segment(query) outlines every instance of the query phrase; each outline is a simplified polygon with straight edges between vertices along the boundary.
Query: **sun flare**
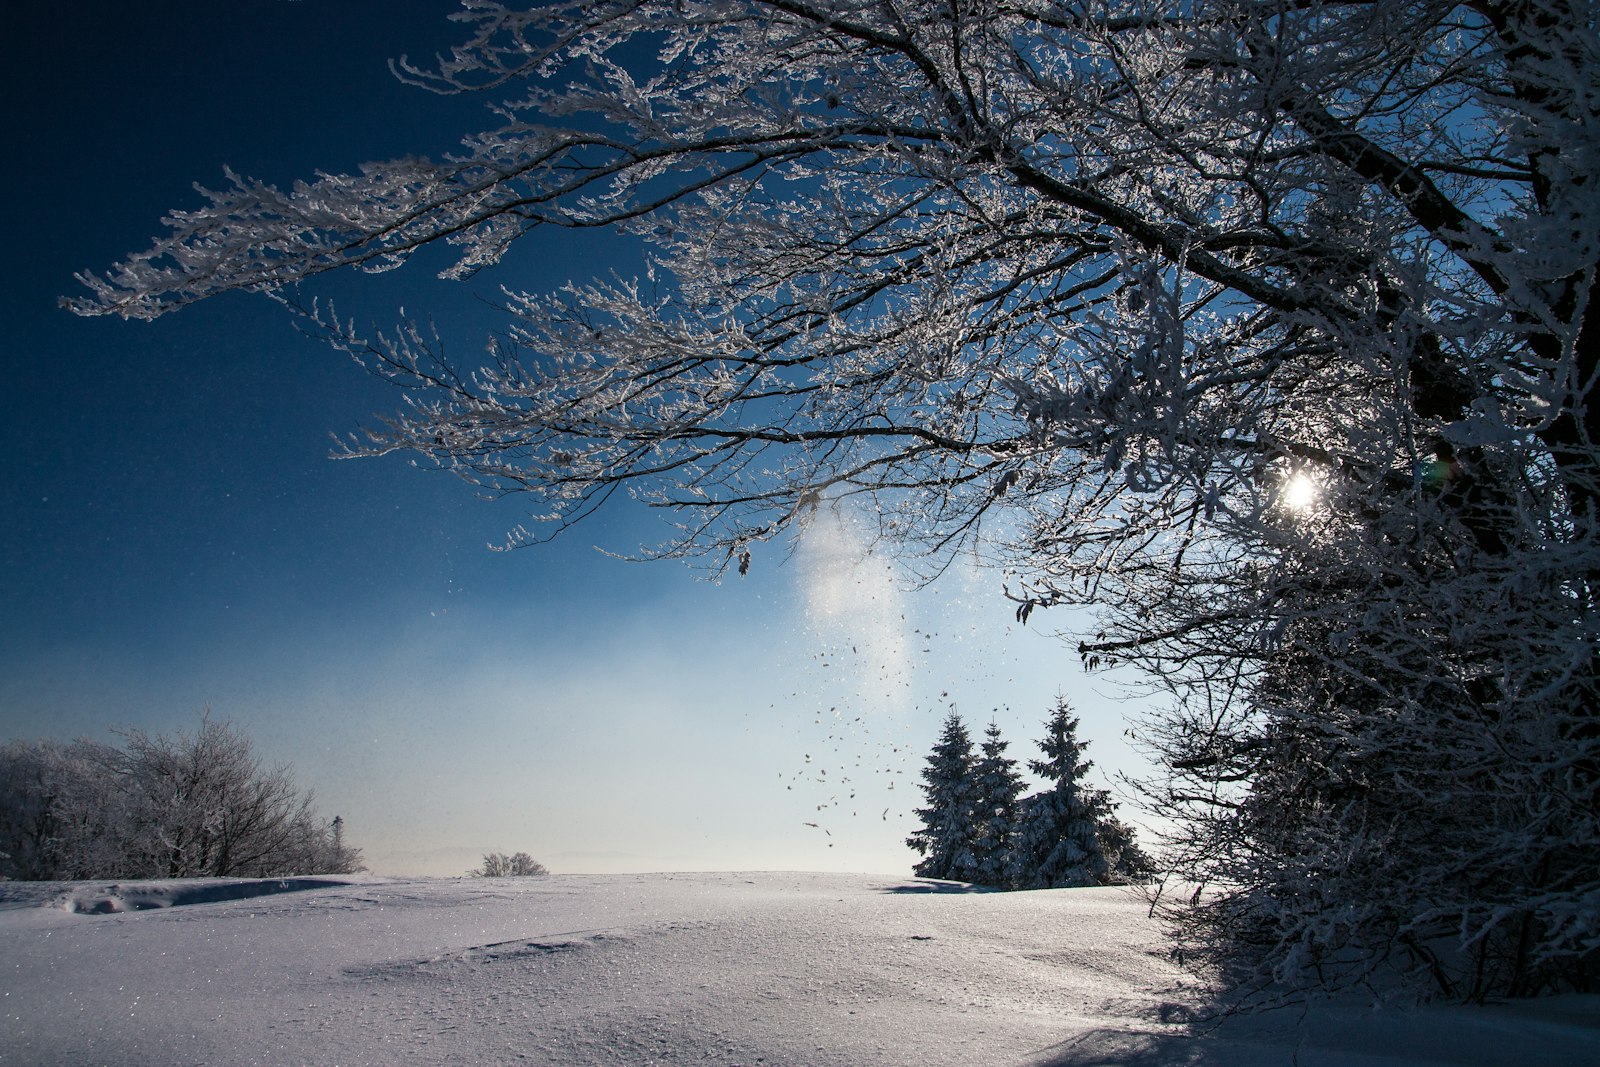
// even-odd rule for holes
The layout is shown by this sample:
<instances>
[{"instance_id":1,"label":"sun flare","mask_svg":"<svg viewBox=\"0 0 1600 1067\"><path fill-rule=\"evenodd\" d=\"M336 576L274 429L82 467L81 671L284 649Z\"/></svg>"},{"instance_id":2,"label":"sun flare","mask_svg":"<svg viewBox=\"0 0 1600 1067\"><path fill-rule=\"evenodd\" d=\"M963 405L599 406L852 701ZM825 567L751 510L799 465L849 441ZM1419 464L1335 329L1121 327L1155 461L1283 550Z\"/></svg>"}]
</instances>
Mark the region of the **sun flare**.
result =
<instances>
[{"instance_id":1,"label":"sun flare","mask_svg":"<svg viewBox=\"0 0 1600 1067\"><path fill-rule=\"evenodd\" d=\"M1280 503L1285 509L1298 514L1307 514L1317 506L1321 495L1320 487L1314 478L1303 472L1298 472L1289 476L1282 485L1280 491Z\"/></svg>"}]
</instances>

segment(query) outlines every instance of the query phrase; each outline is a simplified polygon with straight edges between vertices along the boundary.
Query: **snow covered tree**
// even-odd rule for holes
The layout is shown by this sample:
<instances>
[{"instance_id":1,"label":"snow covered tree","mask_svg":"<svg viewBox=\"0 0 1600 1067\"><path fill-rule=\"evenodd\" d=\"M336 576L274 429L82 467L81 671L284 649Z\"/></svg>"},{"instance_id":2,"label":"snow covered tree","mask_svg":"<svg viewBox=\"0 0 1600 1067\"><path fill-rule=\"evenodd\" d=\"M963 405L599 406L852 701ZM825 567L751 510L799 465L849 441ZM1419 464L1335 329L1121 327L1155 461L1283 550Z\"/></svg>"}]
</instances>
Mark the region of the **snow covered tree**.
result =
<instances>
[{"instance_id":1,"label":"snow covered tree","mask_svg":"<svg viewBox=\"0 0 1600 1067\"><path fill-rule=\"evenodd\" d=\"M367 870L360 849L349 846L344 839L344 820L337 815L333 820L325 822L308 810L295 823L292 842L277 864L286 872L329 874L349 874Z\"/></svg>"},{"instance_id":2,"label":"snow covered tree","mask_svg":"<svg viewBox=\"0 0 1600 1067\"><path fill-rule=\"evenodd\" d=\"M970 881L977 870L974 848L979 832L975 817L974 751L967 727L953 710L945 719L942 731L921 773L926 806L915 810L922 826L906 839L906 844L924 858L914 865L914 873L921 877Z\"/></svg>"},{"instance_id":3,"label":"snow covered tree","mask_svg":"<svg viewBox=\"0 0 1600 1067\"><path fill-rule=\"evenodd\" d=\"M51 811L53 789L44 763L34 745L13 740L0 747L0 876L9 879L38 879L50 877L46 857L53 831Z\"/></svg>"},{"instance_id":4,"label":"snow covered tree","mask_svg":"<svg viewBox=\"0 0 1600 1067\"><path fill-rule=\"evenodd\" d=\"M126 797L109 769L118 753L113 747L85 740L68 743L48 739L35 742L11 741L0 747L0 854L0 877L29 880L69 880L123 873L137 834Z\"/></svg>"},{"instance_id":5,"label":"snow covered tree","mask_svg":"<svg viewBox=\"0 0 1600 1067\"><path fill-rule=\"evenodd\" d=\"M1111 866L1101 848L1101 821L1110 811L1105 791L1095 789L1084 780L1093 764L1083 757L1084 744L1077 740L1078 721L1065 697L1059 697L1038 746L1044 759L1029 761L1030 770L1048 783L1046 789L1024 800L1012 858L1011 883L1021 889L1078 887L1108 884L1111 880Z\"/></svg>"},{"instance_id":6,"label":"snow covered tree","mask_svg":"<svg viewBox=\"0 0 1600 1067\"><path fill-rule=\"evenodd\" d=\"M349 873L362 869L360 851L344 844L342 826L324 823L311 812L312 795L297 788L287 768L263 769L246 734L238 727L203 717L196 733L151 736L141 731L125 732L123 748L91 741L7 742L0 753L0 876L23 879L150 878L210 876L262 877L317 873Z\"/></svg>"},{"instance_id":7,"label":"snow covered tree","mask_svg":"<svg viewBox=\"0 0 1600 1067\"><path fill-rule=\"evenodd\" d=\"M215 722L205 715L195 733L153 736L138 730L128 730L118 769L146 835L144 849L151 874L162 877L223 876L266 876L283 873L284 862L308 836L321 834L310 812L311 795L299 792L287 768L263 769L248 736L232 724Z\"/></svg>"},{"instance_id":8,"label":"snow covered tree","mask_svg":"<svg viewBox=\"0 0 1600 1067\"><path fill-rule=\"evenodd\" d=\"M972 771L973 818L975 833L971 848L973 860L967 880L986 886L1009 886L1011 878L1011 859L1016 840L1019 802L1027 788L1015 761L1005 754L1009 743L1002 739L998 724L992 721L987 729Z\"/></svg>"},{"instance_id":9,"label":"snow covered tree","mask_svg":"<svg viewBox=\"0 0 1600 1067\"><path fill-rule=\"evenodd\" d=\"M497 852L485 854L482 866L468 873L474 877L524 877L543 876L549 873L544 865L536 861L527 852L519 852L512 855Z\"/></svg>"},{"instance_id":10,"label":"snow covered tree","mask_svg":"<svg viewBox=\"0 0 1600 1067\"><path fill-rule=\"evenodd\" d=\"M678 513L679 535L646 555L697 555L738 570L823 505L869 498L882 538L935 571L977 541L1006 567L1019 610L1092 603L1101 616L1078 650L1089 667L1115 660L1141 665L1172 697L1144 730L1169 777L1152 786L1184 874L1216 887L1191 928L1220 962L1291 980L1327 978L1333 960L1402 964L1456 996L1600 985L1600 395L1600 319L1591 296L1600 249L1600 43L1593 0L1261 2L1257 0L567 0L528 10L464 0L468 40L429 72L401 63L401 75L438 90L502 94L492 125L446 159L409 157L280 189L233 175L197 209L172 214L170 236L87 283L75 311L146 318L228 289L275 292L344 349L414 392L404 410L351 446L356 453L411 452L496 491L529 493L545 526L513 531L513 544L560 530L622 488ZM650 246L642 281L579 281L558 294L508 293L506 329L481 370L451 366L425 330L364 331L290 288L333 268L388 269L434 241L456 249L452 277L472 275L548 226L618 229Z\"/></svg>"}]
</instances>

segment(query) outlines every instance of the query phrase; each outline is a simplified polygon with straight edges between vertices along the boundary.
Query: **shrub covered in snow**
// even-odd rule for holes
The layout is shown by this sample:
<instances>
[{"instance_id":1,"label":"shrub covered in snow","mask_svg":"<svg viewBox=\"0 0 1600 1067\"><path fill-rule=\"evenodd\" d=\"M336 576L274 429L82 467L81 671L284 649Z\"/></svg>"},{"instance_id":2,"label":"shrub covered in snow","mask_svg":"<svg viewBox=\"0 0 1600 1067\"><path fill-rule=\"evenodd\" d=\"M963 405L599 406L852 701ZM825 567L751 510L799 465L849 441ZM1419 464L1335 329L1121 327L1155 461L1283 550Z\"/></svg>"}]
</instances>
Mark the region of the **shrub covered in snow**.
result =
<instances>
[{"instance_id":1,"label":"shrub covered in snow","mask_svg":"<svg viewBox=\"0 0 1600 1067\"><path fill-rule=\"evenodd\" d=\"M482 866L468 873L474 877L519 877L548 875L548 869L542 864L536 861L526 852L520 852L510 855L500 852L485 854Z\"/></svg>"}]
</instances>

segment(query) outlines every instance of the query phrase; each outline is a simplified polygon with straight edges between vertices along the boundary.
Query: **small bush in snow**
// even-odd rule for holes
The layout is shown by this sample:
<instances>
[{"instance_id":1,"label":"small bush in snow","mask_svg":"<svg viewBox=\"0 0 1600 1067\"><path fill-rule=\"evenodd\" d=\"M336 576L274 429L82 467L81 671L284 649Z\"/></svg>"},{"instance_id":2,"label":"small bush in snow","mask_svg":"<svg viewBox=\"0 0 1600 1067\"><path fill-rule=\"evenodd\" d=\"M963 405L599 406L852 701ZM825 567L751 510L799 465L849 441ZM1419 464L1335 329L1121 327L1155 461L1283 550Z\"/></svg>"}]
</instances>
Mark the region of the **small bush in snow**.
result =
<instances>
[{"instance_id":1,"label":"small bush in snow","mask_svg":"<svg viewBox=\"0 0 1600 1067\"><path fill-rule=\"evenodd\" d=\"M541 876L549 874L548 869L525 852L519 852L513 855L496 852L485 854L482 866L468 873L474 877L508 877Z\"/></svg>"}]
</instances>

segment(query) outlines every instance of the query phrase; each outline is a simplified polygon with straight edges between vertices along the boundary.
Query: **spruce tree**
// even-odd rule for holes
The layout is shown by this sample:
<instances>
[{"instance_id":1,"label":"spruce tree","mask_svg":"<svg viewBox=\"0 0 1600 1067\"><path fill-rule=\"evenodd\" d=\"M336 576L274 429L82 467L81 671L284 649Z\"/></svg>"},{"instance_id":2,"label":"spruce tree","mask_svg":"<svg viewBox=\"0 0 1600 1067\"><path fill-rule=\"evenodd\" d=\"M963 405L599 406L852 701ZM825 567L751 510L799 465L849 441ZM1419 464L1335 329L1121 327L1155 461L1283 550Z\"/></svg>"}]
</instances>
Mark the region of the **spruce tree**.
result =
<instances>
[{"instance_id":1,"label":"spruce tree","mask_svg":"<svg viewBox=\"0 0 1600 1067\"><path fill-rule=\"evenodd\" d=\"M925 858L913 866L915 875L929 878L967 880L974 869L974 755L970 735L958 714L952 711L946 719L942 733L921 773L927 806L915 811L923 826L906 839L907 845Z\"/></svg>"},{"instance_id":2,"label":"spruce tree","mask_svg":"<svg viewBox=\"0 0 1600 1067\"><path fill-rule=\"evenodd\" d=\"M998 723L990 722L974 768L974 820L973 867L969 881L990 886L1009 886L1019 804L1026 787L1015 761L1004 754L1009 744L1001 738Z\"/></svg>"},{"instance_id":3,"label":"spruce tree","mask_svg":"<svg viewBox=\"0 0 1600 1067\"><path fill-rule=\"evenodd\" d=\"M1100 843L1100 823L1109 812L1109 801L1104 791L1093 789L1083 780L1093 764L1082 756L1086 746L1075 737L1078 724L1065 697L1059 697L1039 745L1044 760L1029 760L1030 769L1048 783L1047 788L1023 801L1017 842L1013 854L1011 881L1016 888L1058 888L1107 884L1111 879L1109 865Z\"/></svg>"}]
</instances>

